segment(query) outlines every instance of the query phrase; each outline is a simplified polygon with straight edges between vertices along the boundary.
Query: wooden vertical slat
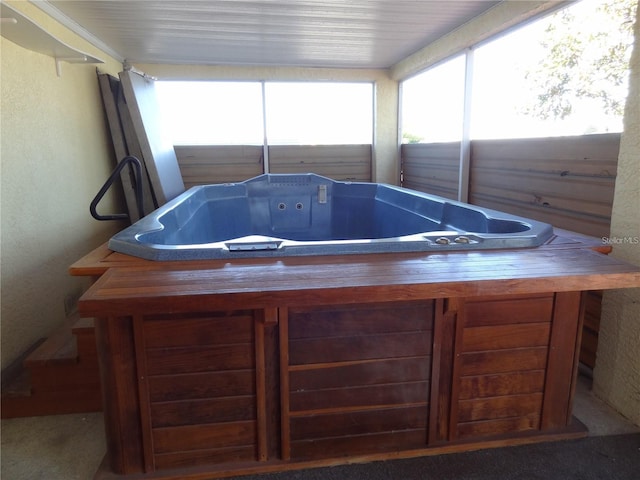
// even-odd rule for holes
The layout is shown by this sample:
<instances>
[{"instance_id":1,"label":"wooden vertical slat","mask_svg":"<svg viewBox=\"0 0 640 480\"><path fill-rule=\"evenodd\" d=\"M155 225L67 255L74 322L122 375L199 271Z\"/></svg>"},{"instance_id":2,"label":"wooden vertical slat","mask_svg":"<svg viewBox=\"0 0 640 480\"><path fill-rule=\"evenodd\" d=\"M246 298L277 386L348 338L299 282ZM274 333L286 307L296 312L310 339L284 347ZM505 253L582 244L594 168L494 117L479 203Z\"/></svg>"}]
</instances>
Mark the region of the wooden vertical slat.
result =
<instances>
[{"instance_id":1,"label":"wooden vertical slat","mask_svg":"<svg viewBox=\"0 0 640 480\"><path fill-rule=\"evenodd\" d=\"M265 363L266 393L267 443L267 454L269 459L276 459L281 457L281 420L280 363L279 338L278 325L279 309L275 308L265 308L265 315L264 337Z\"/></svg>"},{"instance_id":2,"label":"wooden vertical slat","mask_svg":"<svg viewBox=\"0 0 640 480\"><path fill-rule=\"evenodd\" d=\"M289 371L289 353L288 330L288 309L281 308L279 318L280 364L281 423L281 454L283 460L290 460L291 454L290 418Z\"/></svg>"},{"instance_id":3,"label":"wooden vertical slat","mask_svg":"<svg viewBox=\"0 0 640 480\"><path fill-rule=\"evenodd\" d=\"M255 327L255 336L256 386L256 401L257 423L258 457L259 462L268 460L267 445L267 426L266 403L265 354L264 336L265 330L264 326L265 317L264 312L260 312L254 323Z\"/></svg>"},{"instance_id":4,"label":"wooden vertical slat","mask_svg":"<svg viewBox=\"0 0 640 480\"><path fill-rule=\"evenodd\" d=\"M451 372L451 387L448 430L448 440L454 440L457 438L457 430L459 406L459 397L461 378L461 372L462 364L461 353L463 342L464 325L466 320L465 303L464 299L449 299L449 308L454 311L456 320L452 330L454 341L452 347L452 354L453 362Z\"/></svg>"},{"instance_id":5,"label":"wooden vertical slat","mask_svg":"<svg viewBox=\"0 0 640 480\"><path fill-rule=\"evenodd\" d=\"M438 345L439 354L434 353L434 363L437 357L437 364L433 365L432 375L437 375L437 380L432 380L431 409L429 424L430 428L429 443L441 443L446 441L448 437L451 402L452 373L454 357L455 328L457 316L457 312L448 308L448 302L443 301L443 308L437 307L434 328L434 348L436 348L435 338L436 332L439 338Z\"/></svg>"},{"instance_id":6,"label":"wooden vertical slat","mask_svg":"<svg viewBox=\"0 0 640 480\"><path fill-rule=\"evenodd\" d=\"M568 425L571 418L571 402L574 386L574 371L577 359L576 338L579 343L581 326L581 315L584 311L581 307L581 292L563 292L556 293L554 307L547 366L547 375L544 390L544 397L542 409L541 428L546 429L560 428Z\"/></svg>"},{"instance_id":7,"label":"wooden vertical slat","mask_svg":"<svg viewBox=\"0 0 640 480\"><path fill-rule=\"evenodd\" d=\"M571 423L572 419L573 404L577 380L579 372L579 364L581 352L581 348L584 329L584 321L587 309L587 298L591 292L585 291L580 293L580 308L578 316L578 324L577 335L575 339L575 349L573 363L573 370L571 378L571 385L568 406L567 421L567 425Z\"/></svg>"},{"instance_id":8,"label":"wooden vertical slat","mask_svg":"<svg viewBox=\"0 0 640 480\"><path fill-rule=\"evenodd\" d=\"M142 449L142 437L137 389L136 355L131 317L113 317L111 318L95 318L95 328L98 356L100 366L107 447L109 454L108 458L112 471L118 474L144 473L144 459Z\"/></svg>"},{"instance_id":9,"label":"wooden vertical slat","mask_svg":"<svg viewBox=\"0 0 640 480\"><path fill-rule=\"evenodd\" d=\"M145 468L145 472L153 472L155 468L152 430L150 404L148 381L146 349L144 330L144 317L137 315L132 319L135 348L137 353L136 358L136 364L138 380L138 391L142 444L142 450Z\"/></svg>"}]
</instances>

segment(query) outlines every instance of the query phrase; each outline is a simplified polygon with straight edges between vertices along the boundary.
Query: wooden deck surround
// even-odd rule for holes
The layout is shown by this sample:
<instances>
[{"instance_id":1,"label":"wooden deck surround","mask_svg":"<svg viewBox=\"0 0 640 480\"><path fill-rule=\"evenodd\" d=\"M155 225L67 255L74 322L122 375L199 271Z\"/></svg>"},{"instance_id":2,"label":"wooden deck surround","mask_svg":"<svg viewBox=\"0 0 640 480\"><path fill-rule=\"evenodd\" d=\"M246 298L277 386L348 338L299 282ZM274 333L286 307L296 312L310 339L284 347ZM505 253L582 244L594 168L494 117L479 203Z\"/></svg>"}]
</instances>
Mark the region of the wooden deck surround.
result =
<instances>
[{"instance_id":1,"label":"wooden deck surround","mask_svg":"<svg viewBox=\"0 0 640 480\"><path fill-rule=\"evenodd\" d=\"M535 249L445 253L416 253L182 262L151 262L115 253L102 246L73 265L70 273L98 278L78 303L81 316L95 317L108 450L96 479L203 479L344 463L425 455L584 436L585 428L571 416L586 291L640 286L640 268L603 255L609 248L563 231L546 245Z\"/></svg>"}]
</instances>

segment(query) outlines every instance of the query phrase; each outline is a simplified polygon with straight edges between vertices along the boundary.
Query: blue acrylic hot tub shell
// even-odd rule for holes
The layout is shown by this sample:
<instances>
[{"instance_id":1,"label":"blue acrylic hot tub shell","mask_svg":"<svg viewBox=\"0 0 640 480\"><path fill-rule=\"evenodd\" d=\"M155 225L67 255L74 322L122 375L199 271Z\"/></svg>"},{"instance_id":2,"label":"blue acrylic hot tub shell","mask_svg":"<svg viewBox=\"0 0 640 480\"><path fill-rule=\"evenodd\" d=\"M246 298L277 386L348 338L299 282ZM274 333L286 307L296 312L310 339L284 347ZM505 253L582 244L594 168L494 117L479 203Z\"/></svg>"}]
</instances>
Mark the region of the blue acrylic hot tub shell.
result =
<instances>
[{"instance_id":1,"label":"blue acrylic hot tub shell","mask_svg":"<svg viewBox=\"0 0 640 480\"><path fill-rule=\"evenodd\" d=\"M397 252L536 247L552 237L552 227L547 224L450 200L440 197L384 184L336 181L313 174L267 174L239 183L194 187L110 239L109 248L115 251L151 260L176 260Z\"/></svg>"}]
</instances>

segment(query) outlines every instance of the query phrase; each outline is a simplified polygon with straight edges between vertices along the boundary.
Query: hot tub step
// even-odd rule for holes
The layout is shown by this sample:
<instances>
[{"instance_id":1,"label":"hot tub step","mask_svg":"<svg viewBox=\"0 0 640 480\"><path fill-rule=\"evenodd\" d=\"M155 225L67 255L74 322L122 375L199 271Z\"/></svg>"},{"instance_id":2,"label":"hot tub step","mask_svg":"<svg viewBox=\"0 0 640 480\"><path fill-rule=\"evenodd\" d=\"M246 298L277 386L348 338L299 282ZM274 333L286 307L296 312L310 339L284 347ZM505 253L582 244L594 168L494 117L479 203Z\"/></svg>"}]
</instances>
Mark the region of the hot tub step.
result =
<instances>
[{"instance_id":1,"label":"hot tub step","mask_svg":"<svg viewBox=\"0 0 640 480\"><path fill-rule=\"evenodd\" d=\"M71 333L71 330L67 327L56 331L43 342L25 359L24 364L27 368L44 366L56 363L77 363L77 351L75 339Z\"/></svg>"},{"instance_id":2,"label":"hot tub step","mask_svg":"<svg viewBox=\"0 0 640 480\"><path fill-rule=\"evenodd\" d=\"M52 334L49 338L36 344L23 360L11 373L10 378L4 382L2 390L2 418L8 418L101 411L101 397L99 379L99 373L92 319L79 319L72 326L66 325Z\"/></svg>"}]
</instances>

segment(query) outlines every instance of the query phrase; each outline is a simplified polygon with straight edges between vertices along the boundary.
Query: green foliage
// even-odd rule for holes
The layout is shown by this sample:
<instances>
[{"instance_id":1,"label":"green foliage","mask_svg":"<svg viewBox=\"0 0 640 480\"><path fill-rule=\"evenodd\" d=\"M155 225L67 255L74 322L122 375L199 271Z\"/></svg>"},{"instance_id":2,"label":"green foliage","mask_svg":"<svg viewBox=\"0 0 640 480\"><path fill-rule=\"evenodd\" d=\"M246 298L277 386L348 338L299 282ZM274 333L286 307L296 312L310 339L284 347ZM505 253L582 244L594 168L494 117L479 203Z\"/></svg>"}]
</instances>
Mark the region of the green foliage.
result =
<instances>
[{"instance_id":1,"label":"green foliage","mask_svg":"<svg viewBox=\"0 0 640 480\"><path fill-rule=\"evenodd\" d=\"M408 132L404 132L402 136L402 143L414 144L422 142L425 138L415 134L413 134Z\"/></svg>"},{"instance_id":2,"label":"green foliage","mask_svg":"<svg viewBox=\"0 0 640 480\"><path fill-rule=\"evenodd\" d=\"M574 113L575 99L592 99L598 102L605 113L622 116L625 102L629 59L633 43L633 26L638 0L608 0L599 2L591 17L578 21L571 8L565 9L555 14L540 43L548 53L535 69L527 72L525 76L530 82L536 94L536 103L526 108L525 113L544 119L563 119Z\"/></svg>"}]
</instances>

